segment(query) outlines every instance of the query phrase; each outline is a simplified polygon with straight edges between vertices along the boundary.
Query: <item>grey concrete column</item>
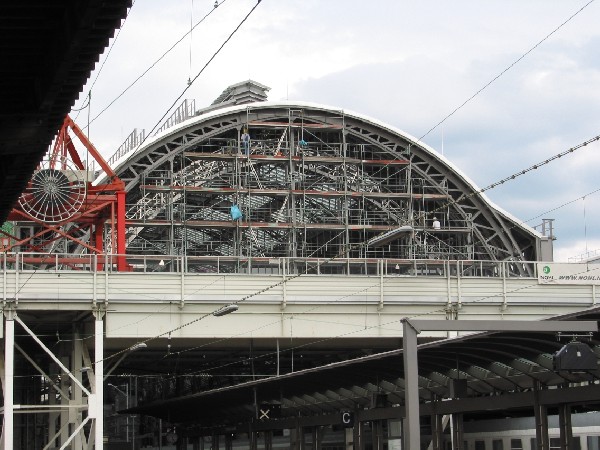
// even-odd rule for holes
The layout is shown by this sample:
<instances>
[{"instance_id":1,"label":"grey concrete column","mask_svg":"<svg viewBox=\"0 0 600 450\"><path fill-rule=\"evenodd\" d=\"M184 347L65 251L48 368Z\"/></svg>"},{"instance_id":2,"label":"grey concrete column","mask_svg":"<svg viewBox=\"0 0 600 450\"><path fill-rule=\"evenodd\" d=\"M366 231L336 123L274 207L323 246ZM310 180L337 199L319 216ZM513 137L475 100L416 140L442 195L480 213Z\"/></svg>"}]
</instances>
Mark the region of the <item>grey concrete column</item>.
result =
<instances>
[{"instance_id":1,"label":"grey concrete column","mask_svg":"<svg viewBox=\"0 0 600 450\"><path fill-rule=\"evenodd\" d=\"M364 441L363 437L364 433L364 423L360 421L356 417L353 430L354 450L364 450Z\"/></svg>"},{"instance_id":2,"label":"grey concrete column","mask_svg":"<svg viewBox=\"0 0 600 450\"><path fill-rule=\"evenodd\" d=\"M371 422L372 434L372 442L373 450L383 450L383 426L381 420L375 420Z\"/></svg>"},{"instance_id":3,"label":"grey concrete column","mask_svg":"<svg viewBox=\"0 0 600 450\"><path fill-rule=\"evenodd\" d=\"M571 406L567 404L560 404L559 407L559 420L560 442L560 446L561 450L574 450L572 429L571 414Z\"/></svg>"},{"instance_id":4,"label":"grey concrete column","mask_svg":"<svg viewBox=\"0 0 600 450\"><path fill-rule=\"evenodd\" d=\"M542 387L540 382L536 381L534 385L534 410L536 429L536 444L537 450L549 450L548 424L547 409L545 406L540 404L539 399L539 393Z\"/></svg>"},{"instance_id":5,"label":"grey concrete column","mask_svg":"<svg viewBox=\"0 0 600 450\"><path fill-rule=\"evenodd\" d=\"M432 440L430 448L433 450L443 450L443 429L442 416L439 414L432 414L431 419L431 428Z\"/></svg>"},{"instance_id":6,"label":"grey concrete column","mask_svg":"<svg viewBox=\"0 0 600 450\"><path fill-rule=\"evenodd\" d=\"M452 436L453 450L463 450L464 446L463 445L464 438L463 417L463 413L455 413L451 415L452 425Z\"/></svg>"}]
</instances>

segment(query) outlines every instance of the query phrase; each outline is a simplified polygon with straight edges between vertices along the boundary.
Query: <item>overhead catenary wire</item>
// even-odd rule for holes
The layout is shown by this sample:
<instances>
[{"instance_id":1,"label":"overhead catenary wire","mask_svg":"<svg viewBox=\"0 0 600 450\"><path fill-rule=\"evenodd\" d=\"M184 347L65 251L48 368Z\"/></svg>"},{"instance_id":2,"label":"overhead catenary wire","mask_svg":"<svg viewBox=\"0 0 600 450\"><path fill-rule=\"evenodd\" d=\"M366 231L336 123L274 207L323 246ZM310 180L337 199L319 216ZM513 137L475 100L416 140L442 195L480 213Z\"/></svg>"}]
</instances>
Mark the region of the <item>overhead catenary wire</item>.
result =
<instances>
[{"instance_id":1,"label":"overhead catenary wire","mask_svg":"<svg viewBox=\"0 0 600 450\"><path fill-rule=\"evenodd\" d=\"M556 207L541 213L536 216L521 222L523 224L527 223L540 218L549 213L555 211L585 198L600 192L600 188L596 189L576 198L566 202Z\"/></svg>"},{"instance_id":2,"label":"overhead catenary wire","mask_svg":"<svg viewBox=\"0 0 600 450\"><path fill-rule=\"evenodd\" d=\"M524 53L477 91L443 118L418 139L420 141L441 125L466 105L480 94L501 77L553 35L578 15L596 0L590 0L550 32Z\"/></svg>"},{"instance_id":3,"label":"overhead catenary wire","mask_svg":"<svg viewBox=\"0 0 600 450\"><path fill-rule=\"evenodd\" d=\"M158 58L122 91L97 114L91 119L90 123L92 123L102 115L115 103L119 100L134 86L149 72L161 61L180 43L213 13L217 8L213 8L206 14L183 35L173 44ZM222 0L219 5L223 4L228 0Z\"/></svg>"},{"instance_id":4,"label":"overhead catenary wire","mask_svg":"<svg viewBox=\"0 0 600 450\"><path fill-rule=\"evenodd\" d=\"M596 0L590 0L580 8L525 52L478 90L449 113L417 139L416 143L420 142L431 133L453 116L460 110L474 99L511 69L562 28L572 20ZM387 164L381 167L375 174L382 172L387 166ZM407 148L407 152L415 144L411 142Z\"/></svg>"},{"instance_id":5,"label":"overhead catenary wire","mask_svg":"<svg viewBox=\"0 0 600 450\"><path fill-rule=\"evenodd\" d=\"M353 324L357 329L338 334L334 336L321 338L284 349L278 351L281 353L291 352L314 345L320 344L373 329L385 329L389 326L400 323L403 320L420 318L446 312L446 306L429 311L373 325L361 327ZM244 335L249 335L266 327L276 325L285 321L297 320L299 316L312 312L320 307L330 305L344 299L350 295L354 295L373 287L368 287L352 294L346 295L340 298L325 304L319 305L305 312L295 313L291 317L279 319L279 320L236 335L230 338L225 338L210 342L203 345L178 352L197 350L204 347L208 347L233 338L238 338ZM463 301L463 305L471 305L495 298L502 298L508 295L538 286L538 282L530 285L524 286L505 292L501 292L467 302ZM227 363L207 368L207 367L182 374L187 376L199 373L205 373L227 367L235 363ZM278 352L272 352L260 355L251 357L257 359L265 358L276 355ZM248 362L251 358L249 356L242 361ZM390 278L385 281L386 282L394 278ZM583 270L581 274L586 273Z\"/></svg>"},{"instance_id":6,"label":"overhead catenary wire","mask_svg":"<svg viewBox=\"0 0 600 450\"><path fill-rule=\"evenodd\" d=\"M220 46L213 54L201 69L187 85L181 93L167 109L163 115L146 135L138 145L133 153L135 153L154 132L167 116L172 109L176 106L193 84L200 76L236 33L260 4L262 0L258 0L254 6L250 10Z\"/></svg>"},{"instance_id":7,"label":"overhead catenary wire","mask_svg":"<svg viewBox=\"0 0 600 450\"><path fill-rule=\"evenodd\" d=\"M130 14L132 9L135 4L136 0L133 0L132 4L128 11L126 16L119 28L100 67L97 72L91 85L86 96L88 103L83 106L79 108L74 108L70 110L75 112L76 110L77 114L74 119L75 121L79 115L80 111L88 107L90 103L92 89L93 89L105 65L108 60L111 53ZM88 123L89 121L89 115L88 117Z\"/></svg>"},{"instance_id":8,"label":"overhead catenary wire","mask_svg":"<svg viewBox=\"0 0 600 450\"><path fill-rule=\"evenodd\" d=\"M474 191L468 194L464 194L453 200L430 212L438 212L442 211L446 208L461 201L483 193L495 188L524 175L532 171L537 169L578 150L600 140L600 135L597 135L585 141L555 155L526 168L516 172L483 188Z\"/></svg>"}]
</instances>

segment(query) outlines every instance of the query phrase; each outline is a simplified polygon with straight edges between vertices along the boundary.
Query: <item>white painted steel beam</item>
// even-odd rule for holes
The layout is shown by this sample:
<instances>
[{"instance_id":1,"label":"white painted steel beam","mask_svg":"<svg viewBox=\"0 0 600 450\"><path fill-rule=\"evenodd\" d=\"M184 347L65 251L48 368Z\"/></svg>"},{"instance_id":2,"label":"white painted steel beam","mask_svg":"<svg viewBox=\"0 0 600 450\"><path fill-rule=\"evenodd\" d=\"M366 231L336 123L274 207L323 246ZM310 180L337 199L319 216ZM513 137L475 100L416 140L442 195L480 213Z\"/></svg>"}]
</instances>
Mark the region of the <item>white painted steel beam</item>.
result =
<instances>
[{"instance_id":1,"label":"white painted steel beam","mask_svg":"<svg viewBox=\"0 0 600 450\"><path fill-rule=\"evenodd\" d=\"M69 397L67 393L62 390L54 381L50 376L45 373L45 372L19 345L15 343L15 347L44 378L62 397L67 398Z\"/></svg>"},{"instance_id":2,"label":"white painted steel beam","mask_svg":"<svg viewBox=\"0 0 600 450\"><path fill-rule=\"evenodd\" d=\"M90 419L89 415L85 420L83 420L81 424L77 427L60 448L60 450L63 450L67 448L70 443L75 437L79 435L79 433Z\"/></svg>"},{"instance_id":3,"label":"white painted steel beam","mask_svg":"<svg viewBox=\"0 0 600 450\"><path fill-rule=\"evenodd\" d=\"M79 388L89 396L91 394L88 389L84 387L80 380L75 377L71 372L54 354L27 326L24 322L17 317L14 318L25 330L38 344L59 366L69 377L74 382L79 386Z\"/></svg>"},{"instance_id":4,"label":"white painted steel beam","mask_svg":"<svg viewBox=\"0 0 600 450\"><path fill-rule=\"evenodd\" d=\"M94 372L95 380L95 386L96 390L94 394L90 399L89 412L89 417L95 419L95 450L103 450L104 425L103 420L103 380L104 372L103 368L104 350L104 323L101 312L96 312L95 329L95 368Z\"/></svg>"},{"instance_id":5,"label":"white painted steel beam","mask_svg":"<svg viewBox=\"0 0 600 450\"><path fill-rule=\"evenodd\" d=\"M14 336L14 326L13 313L9 312L6 318L5 335L5 363L5 370L4 409L4 424L3 428L4 450L13 450L14 414Z\"/></svg>"}]
</instances>

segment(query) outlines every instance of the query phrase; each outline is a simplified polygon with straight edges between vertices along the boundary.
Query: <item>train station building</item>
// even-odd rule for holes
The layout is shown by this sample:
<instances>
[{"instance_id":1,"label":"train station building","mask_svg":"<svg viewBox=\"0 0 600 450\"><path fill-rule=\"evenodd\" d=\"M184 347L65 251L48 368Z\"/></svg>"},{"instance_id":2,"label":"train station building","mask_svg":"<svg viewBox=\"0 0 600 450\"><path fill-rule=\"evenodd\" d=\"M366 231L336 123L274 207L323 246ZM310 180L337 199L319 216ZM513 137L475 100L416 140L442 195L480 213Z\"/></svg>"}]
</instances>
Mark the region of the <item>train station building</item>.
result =
<instances>
[{"instance_id":1,"label":"train station building","mask_svg":"<svg viewBox=\"0 0 600 450\"><path fill-rule=\"evenodd\" d=\"M229 87L207 108L186 100L154 135L136 129L106 162L73 121L66 118L54 148L34 173L3 227L4 356L5 420L13 432L3 434L17 448L198 449L235 448L392 449L409 448L454 449L598 448L600 430L579 424L599 417L597 308L595 270L584 264L553 264L551 219L531 228L492 203L476 185L446 158L405 132L358 113L317 104L268 101L268 87L250 80ZM77 157L80 147L96 159L92 170Z\"/></svg>"}]
</instances>

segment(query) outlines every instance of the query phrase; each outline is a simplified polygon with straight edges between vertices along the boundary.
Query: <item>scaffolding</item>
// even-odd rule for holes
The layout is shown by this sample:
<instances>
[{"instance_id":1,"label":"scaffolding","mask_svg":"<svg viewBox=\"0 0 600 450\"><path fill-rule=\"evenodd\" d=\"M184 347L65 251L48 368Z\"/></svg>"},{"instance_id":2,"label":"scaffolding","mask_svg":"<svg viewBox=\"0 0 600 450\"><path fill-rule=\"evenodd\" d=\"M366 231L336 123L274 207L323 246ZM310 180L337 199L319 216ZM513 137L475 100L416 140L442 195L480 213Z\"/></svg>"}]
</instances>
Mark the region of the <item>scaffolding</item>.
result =
<instances>
[{"instance_id":1,"label":"scaffolding","mask_svg":"<svg viewBox=\"0 0 600 450\"><path fill-rule=\"evenodd\" d=\"M275 257L291 259L290 272L297 272L307 259L376 259L450 261L459 260L536 261L540 238L499 213L466 181L433 153L414 141L384 128L338 111L303 105L279 105L253 103L224 114L199 112L197 121L188 128L156 142L126 165L118 168L119 176L126 181L128 191L127 226L128 253L139 255L169 254L204 258L186 270L212 273L216 264L207 262L207 257L236 259L231 271L263 273ZM409 227L409 231L382 245L366 245L375 238L400 227ZM334 273L347 272L347 265L340 264ZM519 269L518 273L530 273L530 269Z\"/></svg>"}]
</instances>

